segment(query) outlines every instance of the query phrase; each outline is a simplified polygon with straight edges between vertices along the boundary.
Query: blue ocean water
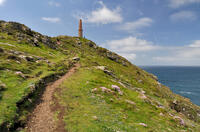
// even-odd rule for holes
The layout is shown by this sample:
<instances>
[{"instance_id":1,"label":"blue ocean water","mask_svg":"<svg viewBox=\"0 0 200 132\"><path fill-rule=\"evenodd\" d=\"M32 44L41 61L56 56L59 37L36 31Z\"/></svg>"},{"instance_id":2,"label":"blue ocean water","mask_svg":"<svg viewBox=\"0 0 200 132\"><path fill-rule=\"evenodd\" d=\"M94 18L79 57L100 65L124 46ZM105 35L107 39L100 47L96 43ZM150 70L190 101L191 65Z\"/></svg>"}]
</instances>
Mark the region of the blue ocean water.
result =
<instances>
[{"instance_id":1,"label":"blue ocean water","mask_svg":"<svg viewBox=\"0 0 200 132\"><path fill-rule=\"evenodd\" d=\"M141 66L141 68L152 74L156 75L161 83L169 87L175 93L183 96L188 98L194 103L200 106L200 67L187 67L169 66Z\"/></svg>"}]
</instances>

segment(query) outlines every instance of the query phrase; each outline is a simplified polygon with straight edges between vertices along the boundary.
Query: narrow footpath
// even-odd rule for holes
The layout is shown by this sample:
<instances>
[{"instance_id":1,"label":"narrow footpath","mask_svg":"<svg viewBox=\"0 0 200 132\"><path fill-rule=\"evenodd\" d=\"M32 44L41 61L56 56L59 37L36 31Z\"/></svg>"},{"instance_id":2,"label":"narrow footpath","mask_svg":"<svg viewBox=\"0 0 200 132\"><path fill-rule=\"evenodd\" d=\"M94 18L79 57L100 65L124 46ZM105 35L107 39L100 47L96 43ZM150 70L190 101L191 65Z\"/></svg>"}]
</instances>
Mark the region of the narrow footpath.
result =
<instances>
[{"instance_id":1,"label":"narrow footpath","mask_svg":"<svg viewBox=\"0 0 200 132\"><path fill-rule=\"evenodd\" d=\"M35 109L34 109L32 114L25 128L26 131L29 132L55 132L57 126L55 121L54 123L54 113L51 109L51 104L53 101L53 96L57 88L59 88L59 85L63 83L62 82L73 74L80 65L78 64L77 63L74 67L69 70L66 74L56 81L48 85L45 90L41 98L41 103L37 105Z\"/></svg>"}]
</instances>

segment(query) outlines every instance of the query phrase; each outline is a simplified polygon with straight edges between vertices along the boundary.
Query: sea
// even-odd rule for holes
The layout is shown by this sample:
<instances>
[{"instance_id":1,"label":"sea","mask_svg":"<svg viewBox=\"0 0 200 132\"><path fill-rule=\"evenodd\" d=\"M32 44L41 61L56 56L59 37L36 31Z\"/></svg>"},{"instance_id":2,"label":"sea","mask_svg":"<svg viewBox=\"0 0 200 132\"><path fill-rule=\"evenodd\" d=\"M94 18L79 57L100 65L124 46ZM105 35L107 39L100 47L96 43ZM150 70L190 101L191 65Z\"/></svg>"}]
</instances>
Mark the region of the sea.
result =
<instances>
[{"instance_id":1,"label":"sea","mask_svg":"<svg viewBox=\"0 0 200 132\"><path fill-rule=\"evenodd\" d=\"M200 67L193 67L189 66L185 67L181 66L140 66L142 69L157 76L160 82L163 84L167 86L175 93L190 99L193 103L200 106Z\"/></svg>"}]
</instances>

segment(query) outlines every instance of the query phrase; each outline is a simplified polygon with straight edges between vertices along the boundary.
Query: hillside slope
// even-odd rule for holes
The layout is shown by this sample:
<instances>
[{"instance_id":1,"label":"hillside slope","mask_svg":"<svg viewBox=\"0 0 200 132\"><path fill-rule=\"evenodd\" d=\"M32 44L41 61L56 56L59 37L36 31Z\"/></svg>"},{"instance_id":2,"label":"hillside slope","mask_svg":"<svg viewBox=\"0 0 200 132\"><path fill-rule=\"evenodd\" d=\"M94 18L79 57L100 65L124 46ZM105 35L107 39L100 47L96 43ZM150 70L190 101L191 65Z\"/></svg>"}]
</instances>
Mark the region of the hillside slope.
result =
<instances>
[{"instance_id":1,"label":"hillside slope","mask_svg":"<svg viewBox=\"0 0 200 132\"><path fill-rule=\"evenodd\" d=\"M70 132L80 131L85 132L91 131L100 132L104 131L106 132L159 131L196 131L200 131L200 107L191 103L188 99L172 93L169 88L160 84L155 76L146 72L132 64L122 57L112 52L98 46L93 42L89 40L81 38L65 36L60 36L51 38L40 34L31 30L24 25L18 23L1 21L0 24L0 131L7 131L22 130L33 110L48 83L54 81L66 73L76 62L81 65L77 71L69 78L66 79L59 87L54 94L54 99L51 103L51 107L54 114L55 125L61 127Z\"/></svg>"}]
</instances>

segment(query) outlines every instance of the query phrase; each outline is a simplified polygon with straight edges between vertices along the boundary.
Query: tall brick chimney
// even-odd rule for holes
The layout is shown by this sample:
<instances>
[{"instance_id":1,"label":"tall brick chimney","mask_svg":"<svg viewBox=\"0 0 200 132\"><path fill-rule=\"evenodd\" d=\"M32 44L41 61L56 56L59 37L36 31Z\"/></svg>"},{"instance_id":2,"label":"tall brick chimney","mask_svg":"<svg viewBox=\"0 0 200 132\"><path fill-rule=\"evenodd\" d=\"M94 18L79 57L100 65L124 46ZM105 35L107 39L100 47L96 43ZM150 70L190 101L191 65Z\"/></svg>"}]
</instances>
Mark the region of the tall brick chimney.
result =
<instances>
[{"instance_id":1,"label":"tall brick chimney","mask_svg":"<svg viewBox=\"0 0 200 132\"><path fill-rule=\"evenodd\" d=\"M82 21L80 18L79 25L79 37L81 37L82 39L83 35L82 22Z\"/></svg>"}]
</instances>

